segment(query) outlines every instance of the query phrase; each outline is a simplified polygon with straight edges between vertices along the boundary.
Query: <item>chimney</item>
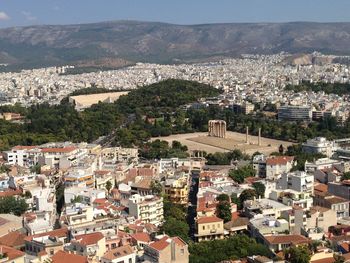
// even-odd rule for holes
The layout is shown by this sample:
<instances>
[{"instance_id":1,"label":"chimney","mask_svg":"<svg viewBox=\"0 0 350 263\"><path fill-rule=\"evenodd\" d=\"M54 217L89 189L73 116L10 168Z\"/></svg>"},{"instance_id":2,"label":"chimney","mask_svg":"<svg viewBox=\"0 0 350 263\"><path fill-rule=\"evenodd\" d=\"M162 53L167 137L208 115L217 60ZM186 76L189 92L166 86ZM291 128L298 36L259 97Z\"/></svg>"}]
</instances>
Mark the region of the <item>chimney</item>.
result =
<instances>
[{"instance_id":1,"label":"chimney","mask_svg":"<svg viewBox=\"0 0 350 263\"><path fill-rule=\"evenodd\" d=\"M258 135L258 146L261 146L261 128L259 128Z\"/></svg>"}]
</instances>

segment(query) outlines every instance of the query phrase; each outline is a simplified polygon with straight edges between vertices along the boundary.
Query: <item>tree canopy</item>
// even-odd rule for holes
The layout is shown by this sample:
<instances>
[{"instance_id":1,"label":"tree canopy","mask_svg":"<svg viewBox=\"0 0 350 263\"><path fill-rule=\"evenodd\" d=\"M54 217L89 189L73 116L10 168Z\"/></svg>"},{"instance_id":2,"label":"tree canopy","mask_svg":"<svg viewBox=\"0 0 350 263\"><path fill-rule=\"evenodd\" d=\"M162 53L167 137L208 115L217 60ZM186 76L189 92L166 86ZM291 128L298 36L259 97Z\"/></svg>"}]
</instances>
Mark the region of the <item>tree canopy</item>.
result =
<instances>
[{"instance_id":1,"label":"tree canopy","mask_svg":"<svg viewBox=\"0 0 350 263\"><path fill-rule=\"evenodd\" d=\"M244 235L236 235L226 239L220 240L216 240L204 242L196 243L192 243L189 245L190 259L190 263L208 263L219 262L224 260L244 258L245 257L255 255L270 256L271 253L268 248L261 244L258 244L254 239Z\"/></svg>"}]
</instances>

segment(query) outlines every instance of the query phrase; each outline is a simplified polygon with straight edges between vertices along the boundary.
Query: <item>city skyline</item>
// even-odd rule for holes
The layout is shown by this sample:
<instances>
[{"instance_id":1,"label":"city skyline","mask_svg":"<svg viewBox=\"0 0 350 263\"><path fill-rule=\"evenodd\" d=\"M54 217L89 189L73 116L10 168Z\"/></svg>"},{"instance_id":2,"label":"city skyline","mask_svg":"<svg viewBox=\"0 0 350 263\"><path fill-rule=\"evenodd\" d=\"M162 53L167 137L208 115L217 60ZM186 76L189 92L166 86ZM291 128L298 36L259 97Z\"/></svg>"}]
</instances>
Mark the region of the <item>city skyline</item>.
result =
<instances>
[{"instance_id":1,"label":"city skyline","mask_svg":"<svg viewBox=\"0 0 350 263\"><path fill-rule=\"evenodd\" d=\"M62 0L63 1L51 0L24 1L18 0L8 1L4 0L0 9L0 27L25 26L31 25L54 24L70 24L91 23L104 21L125 20L151 21L178 24L236 23L257 22L286 22L299 21L322 22L345 22L350 21L347 11L350 6L350 2L345 0L330 1L324 0L317 1L317 11L315 8L315 2L311 0L304 1L300 0L289 2L274 0L264 0L232 1L224 0L217 2L207 0L201 1L197 0L187 1L182 0L169 2L158 0L143 1L139 0L119 1L106 0L103 5L100 1L89 0L85 1L79 0L72 1Z\"/></svg>"}]
</instances>

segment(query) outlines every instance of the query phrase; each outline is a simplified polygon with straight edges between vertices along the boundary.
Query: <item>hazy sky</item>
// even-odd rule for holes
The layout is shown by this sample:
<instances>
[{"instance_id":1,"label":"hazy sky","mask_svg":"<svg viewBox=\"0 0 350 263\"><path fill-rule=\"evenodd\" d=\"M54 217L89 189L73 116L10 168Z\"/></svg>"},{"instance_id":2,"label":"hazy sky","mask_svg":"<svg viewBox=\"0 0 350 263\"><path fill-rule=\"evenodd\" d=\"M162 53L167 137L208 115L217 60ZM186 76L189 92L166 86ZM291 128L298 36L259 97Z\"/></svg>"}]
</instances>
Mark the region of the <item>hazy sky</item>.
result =
<instances>
[{"instance_id":1,"label":"hazy sky","mask_svg":"<svg viewBox=\"0 0 350 263\"><path fill-rule=\"evenodd\" d=\"M66 24L96 22L111 20L131 20L156 21L183 24L218 23L223 22L276 22L299 21L334 22L343 21L350 21L350 0L0 0L0 27L18 26L38 24Z\"/></svg>"}]
</instances>

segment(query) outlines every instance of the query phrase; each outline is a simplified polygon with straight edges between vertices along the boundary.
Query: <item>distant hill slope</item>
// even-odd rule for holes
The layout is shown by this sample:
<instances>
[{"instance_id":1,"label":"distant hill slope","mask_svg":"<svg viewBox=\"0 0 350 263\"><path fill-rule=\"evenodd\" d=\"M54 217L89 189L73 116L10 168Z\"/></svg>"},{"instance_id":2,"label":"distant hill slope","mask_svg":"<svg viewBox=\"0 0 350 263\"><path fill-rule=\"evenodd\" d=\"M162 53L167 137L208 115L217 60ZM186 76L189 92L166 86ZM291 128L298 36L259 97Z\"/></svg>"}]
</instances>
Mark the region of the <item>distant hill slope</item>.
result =
<instances>
[{"instance_id":1,"label":"distant hill slope","mask_svg":"<svg viewBox=\"0 0 350 263\"><path fill-rule=\"evenodd\" d=\"M318 51L326 53L341 54L350 54L350 23L314 23L304 22L282 23L243 23L190 25L186 26L152 22L119 21L90 24L70 25L17 27L0 29L0 63L7 63L21 67L64 64L79 61L114 57L132 61L165 62L184 61L192 59L203 59L215 56L235 56L244 53L260 53L267 54L285 51L293 53Z\"/></svg>"}]
</instances>

